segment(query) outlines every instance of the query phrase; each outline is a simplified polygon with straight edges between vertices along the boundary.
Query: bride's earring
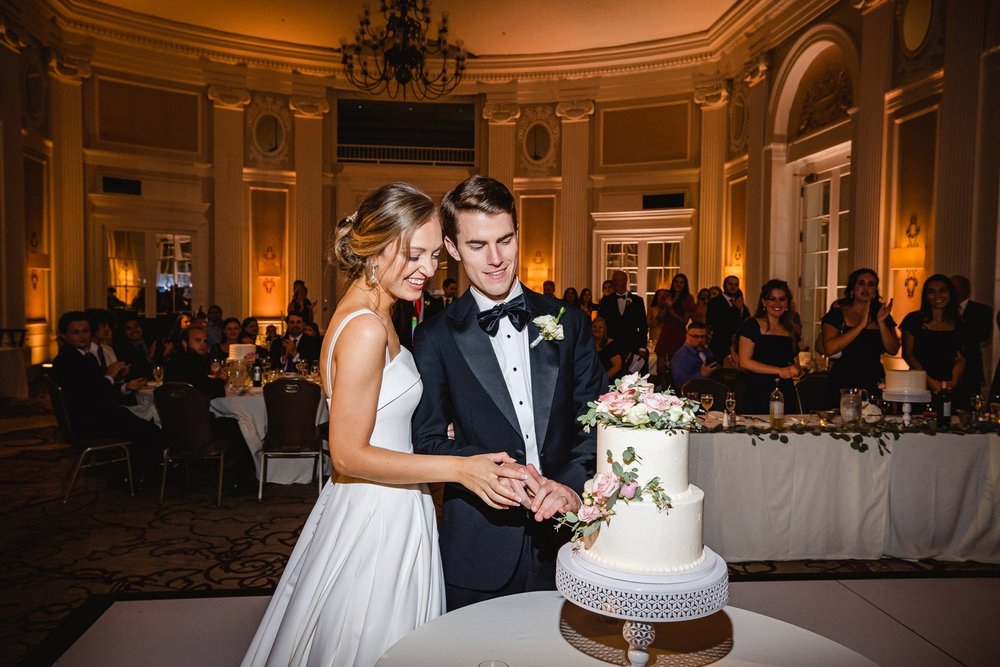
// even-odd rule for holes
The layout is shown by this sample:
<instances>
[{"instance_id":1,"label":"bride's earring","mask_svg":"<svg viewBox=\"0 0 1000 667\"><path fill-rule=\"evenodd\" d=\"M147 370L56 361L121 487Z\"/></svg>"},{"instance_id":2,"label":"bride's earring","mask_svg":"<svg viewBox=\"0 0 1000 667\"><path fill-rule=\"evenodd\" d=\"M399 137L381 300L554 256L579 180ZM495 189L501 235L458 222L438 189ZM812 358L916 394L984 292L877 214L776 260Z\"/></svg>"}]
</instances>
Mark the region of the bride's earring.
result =
<instances>
[{"instance_id":1,"label":"bride's earring","mask_svg":"<svg viewBox=\"0 0 1000 667\"><path fill-rule=\"evenodd\" d=\"M373 286L377 284L377 278L376 273L377 265L373 263L370 266L370 271L369 284Z\"/></svg>"}]
</instances>

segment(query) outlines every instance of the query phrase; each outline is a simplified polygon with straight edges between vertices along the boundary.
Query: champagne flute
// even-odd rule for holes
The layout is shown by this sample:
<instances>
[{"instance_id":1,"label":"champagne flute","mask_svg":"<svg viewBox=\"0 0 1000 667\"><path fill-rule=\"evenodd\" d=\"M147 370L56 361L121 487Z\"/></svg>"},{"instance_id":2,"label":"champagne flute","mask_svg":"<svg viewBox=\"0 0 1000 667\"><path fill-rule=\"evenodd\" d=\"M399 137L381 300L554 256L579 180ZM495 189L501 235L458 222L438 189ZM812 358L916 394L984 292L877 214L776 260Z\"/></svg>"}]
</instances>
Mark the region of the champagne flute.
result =
<instances>
[{"instance_id":1,"label":"champagne flute","mask_svg":"<svg viewBox=\"0 0 1000 667\"><path fill-rule=\"evenodd\" d=\"M736 404L736 400L735 393L730 391L726 393L725 405L727 412L731 413L735 413Z\"/></svg>"},{"instance_id":2,"label":"champagne flute","mask_svg":"<svg viewBox=\"0 0 1000 667\"><path fill-rule=\"evenodd\" d=\"M704 393L700 395L700 402L706 414L709 412L714 402L714 395L710 393Z\"/></svg>"},{"instance_id":3,"label":"champagne flute","mask_svg":"<svg viewBox=\"0 0 1000 667\"><path fill-rule=\"evenodd\" d=\"M984 405L984 400L982 395L978 394L972 396L971 401L973 409L973 419L976 420L980 419L982 409Z\"/></svg>"},{"instance_id":4,"label":"champagne flute","mask_svg":"<svg viewBox=\"0 0 1000 667\"><path fill-rule=\"evenodd\" d=\"M154 367L152 372L154 381L158 384L163 382L164 370L162 366L158 365Z\"/></svg>"}]
</instances>

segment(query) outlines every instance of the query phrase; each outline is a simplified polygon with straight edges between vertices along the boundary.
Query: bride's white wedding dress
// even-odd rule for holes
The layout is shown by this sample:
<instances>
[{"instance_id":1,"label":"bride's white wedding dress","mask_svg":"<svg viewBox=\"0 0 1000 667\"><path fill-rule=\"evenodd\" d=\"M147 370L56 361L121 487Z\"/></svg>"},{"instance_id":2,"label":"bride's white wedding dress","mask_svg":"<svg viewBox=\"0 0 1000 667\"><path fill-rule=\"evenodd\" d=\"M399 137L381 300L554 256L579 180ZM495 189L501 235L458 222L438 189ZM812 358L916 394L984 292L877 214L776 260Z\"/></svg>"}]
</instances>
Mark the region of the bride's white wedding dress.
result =
<instances>
[{"instance_id":1,"label":"bride's white wedding dress","mask_svg":"<svg viewBox=\"0 0 1000 667\"><path fill-rule=\"evenodd\" d=\"M242 665L246 667L267 665L350 666L373 665L392 644L420 625L444 612L445 597L434 505L425 485L387 485L342 476L327 482L304 527ZM371 444L396 451L412 453L410 418L422 395L422 383L410 352L403 347L391 362L387 351ZM333 351L343 327L356 316L375 313L361 309L347 315L337 327L323 363L329 372Z\"/></svg>"}]
</instances>

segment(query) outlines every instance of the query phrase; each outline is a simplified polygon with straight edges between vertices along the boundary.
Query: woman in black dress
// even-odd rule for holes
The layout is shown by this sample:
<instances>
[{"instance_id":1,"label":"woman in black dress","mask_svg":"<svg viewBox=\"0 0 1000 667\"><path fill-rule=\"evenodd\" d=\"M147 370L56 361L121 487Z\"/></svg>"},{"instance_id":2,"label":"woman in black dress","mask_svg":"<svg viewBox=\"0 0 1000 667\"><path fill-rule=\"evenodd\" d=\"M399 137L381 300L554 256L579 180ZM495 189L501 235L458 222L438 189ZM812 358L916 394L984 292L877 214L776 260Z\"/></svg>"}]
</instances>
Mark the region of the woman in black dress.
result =
<instances>
[{"instance_id":1,"label":"woman in black dress","mask_svg":"<svg viewBox=\"0 0 1000 667\"><path fill-rule=\"evenodd\" d=\"M603 318L597 317L592 324L592 332L598 357L610 381L612 381L620 375L623 367L623 358L614 341L607 337L606 322Z\"/></svg>"},{"instance_id":2,"label":"woman in black dress","mask_svg":"<svg viewBox=\"0 0 1000 667\"><path fill-rule=\"evenodd\" d=\"M884 374L881 359L882 354L896 355L900 347L900 340L895 330L896 325L891 316L892 301L882 304L878 289L879 278L874 270L864 268L853 271L848 277L844 297L836 301L822 320L822 334L827 355L840 354L839 358L833 359L828 381L827 404L830 408L839 407L841 388L861 388L874 397Z\"/></svg>"},{"instance_id":3,"label":"woman in black dress","mask_svg":"<svg viewBox=\"0 0 1000 667\"><path fill-rule=\"evenodd\" d=\"M901 322L903 357L910 369L926 370L928 387L934 394L941 390L943 382L947 382L953 390L965 369L965 360L961 352L962 342L961 321L955 289L948 277L941 274L935 274L926 279L922 290L920 310L909 313ZM957 403L958 397L952 397Z\"/></svg>"},{"instance_id":4,"label":"woman in black dress","mask_svg":"<svg viewBox=\"0 0 1000 667\"><path fill-rule=\"evenodd\" d=\"M744 407L745 412L751 414L765 414L769 412L769 397L775 386L776 382L784 395L786 415L799 412L799 405L793 381L801 372L797 363L798 340L791 317L793 301L790 288L785 281L773 279L763 285L755 316L747 319L739 327L739 363L747 375L747 382Z\"/></svg>"},{"instance_id":5,"label":"woman in black dress","mask_svg":"<svg viewBox=\"0 0 1000 667\"><path fill-rule=\"evenodd\" d=\"M579 298L579 306L589 319L593 319L594 315L596 312L597 308L593 300L592 290L587 286L580 291Z\"/></svg>"}]
</instances>

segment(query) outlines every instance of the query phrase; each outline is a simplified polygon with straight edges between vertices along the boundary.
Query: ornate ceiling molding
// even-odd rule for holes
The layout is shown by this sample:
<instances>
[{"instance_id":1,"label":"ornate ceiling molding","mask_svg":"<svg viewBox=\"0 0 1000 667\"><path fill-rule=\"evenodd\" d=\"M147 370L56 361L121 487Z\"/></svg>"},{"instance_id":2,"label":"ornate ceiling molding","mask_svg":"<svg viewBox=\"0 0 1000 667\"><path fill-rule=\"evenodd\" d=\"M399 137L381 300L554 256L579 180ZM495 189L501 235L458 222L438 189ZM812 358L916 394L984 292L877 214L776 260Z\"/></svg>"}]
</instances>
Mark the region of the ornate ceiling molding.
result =
<instances>
[{"instance_id":1,"label":"ornate ceiling molding","mask_svg":"<svg viewBox=\"0 0 1000 667\"><path fill-rule=\"evenodd\" d=\"M300 95L293 95L289 101L289 108L294 112L296 116L310 118L320 118L331 109L328 100L324 97Z\"/></svg>"},{"instance_id":2,"label":"ornate ceiling molding","mask_svg":"<svg viewBox=\"0 0 1000 667\"><path fill-rule=\"evenodd\" d=\"M48 64L50 73L56 78L65 82L78 82L91 76L92 70L89 60L80 56L49 48L49 55Z\"/></svg>"},{"instance_id":3,"label":"ornate ceiling molding","mask_svg":"<svg viewBox=\"0 0 1000 667\"><path fill-rule=\"evenodd\" d=\"M245 89L213 85L208 88L207 94L209 99L213 102L214 106L228 109L241 110L249 104L251 100L250 93Z\"/></svg>"},{"instance_id":4,"label":"ornate ceiling molding","mask_svg":"<svg viewBox=\"0 0 1000 667\"><path fill-rule=\"evenodd\" d=\"M765 51L755 56L750 61L746 63L742 76L744 82L751 87L766 79L769 68L769 56Z\"/></svg>"},{"instance_id":5,"label":"ornate ceiling molding","mask_svg":"<svg viewBox=\"0 0 1000 667\"><path fill-rule=\"evenodd\" d=\"M585 121L595 112L595 106L593 100L577 100L558 103L555 109L555 115L560 118L564 122L572 122Z\"/></svg>"},{"instance_id":6,"label":"ornate ceiling molding","mask_svg":"<svg viewBox=\"0 0 1000 667\"><path fill-rule=\"evenodd\" d=\"M25 31L10 19L0 13L0 44L15 53L21 53L19 52L28 45L24 35Z\"/></svg>"},{"instance_id":7,"label":"ornate ceiling molding","mask_svg":"<svg viewBox=\"0 0 1000 667\"><path fill-rule=\"evenodd\" d=\"M727 104L729 100L731 91L731 83L728 79L705 86L696 88L694 95L694 102L703 108L711 108Z\"/></svg>"},{"instance_id":8,"label":"ornate ceiling molding","mask_svg":"<svg viewBox=\"0 0 1000 667\"><path fill-rule=\"evenodd\" d=\"M888 2L890 0L850 0L852 6L863 13L866 13Z\"/></svg>"},{"instance_id":9,"label":"ornate ceiling molding","mask_svg":"<svg viewBox=\"0 0 1000 667\"><path fill-rule=\"evenodd\" d=\"M511 103L488 103L484 105L482 115L491 124L496 124L501 125L514 124L520 116L521 112L520 108L517 104Z\"/></svg>"}]
</instances>

